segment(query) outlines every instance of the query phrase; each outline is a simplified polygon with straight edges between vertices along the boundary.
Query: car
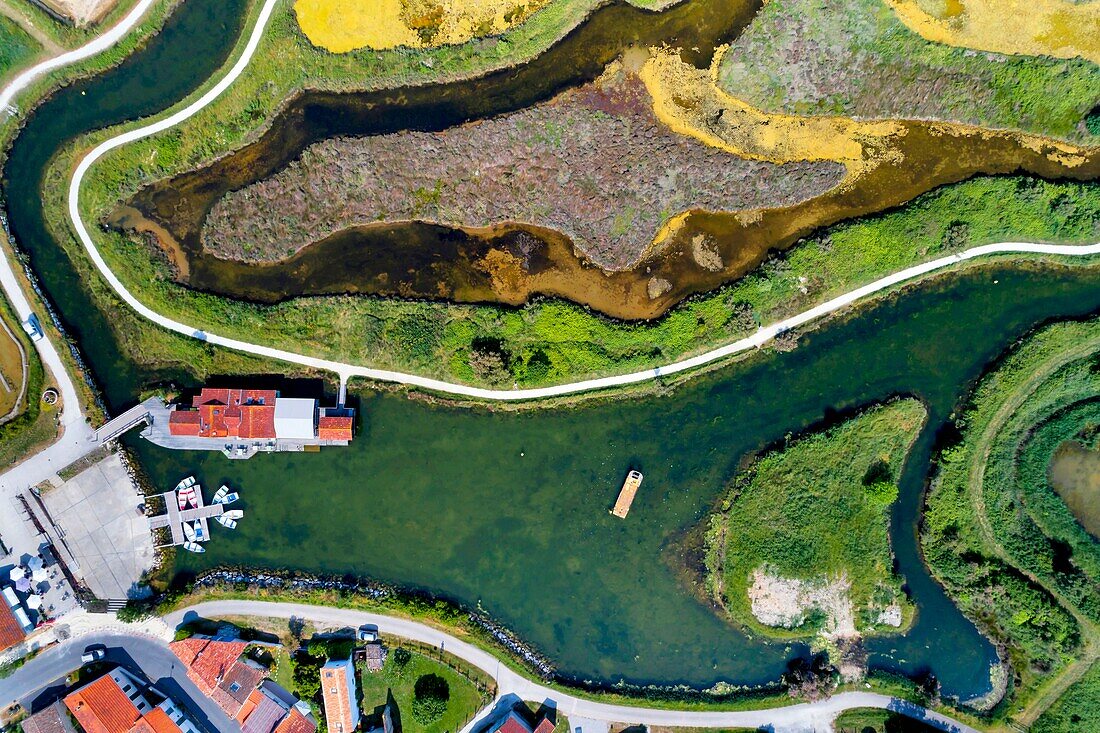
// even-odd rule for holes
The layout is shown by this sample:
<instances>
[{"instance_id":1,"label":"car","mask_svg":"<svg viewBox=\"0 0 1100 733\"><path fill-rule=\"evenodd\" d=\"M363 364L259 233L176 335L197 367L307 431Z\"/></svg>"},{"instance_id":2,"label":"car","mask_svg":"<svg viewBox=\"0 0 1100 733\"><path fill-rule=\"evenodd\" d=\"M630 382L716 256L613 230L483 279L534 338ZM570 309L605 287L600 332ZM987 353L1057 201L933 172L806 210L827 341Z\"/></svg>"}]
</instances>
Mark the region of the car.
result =
<instances>
[{"instance_id":1,"label":"car","mask_svg":"<svg viewBox=\"0 0 1100 733\"><path fill-rule=\"evenodd\" d=\"M41 326L36 315L32 313L22 323L23 329L32 340L37 341L41 340L43 337Z\"/></svg>"},{"instance_id":2,"label":"car","mask_svg":"<svg viewBox=\"0 0 1100 733\"><path fill-rule=\"evenodd\" d=\"M88 647L87 647L81 657L82 664L89 664L101 661L106 658L106 647L102 645L93 645Z\"/></svg>"},{"instance_id":3,"label":"car","mask_svg":"<svg viewBox=\"0 0 1100 733\"><path fill-rule=\"evenodd\" d=\"M357 633L357 640L370 643L378 640L378 629L376 625L370 624L366 624L359 627Z\"/></svg>"}]
</instances>

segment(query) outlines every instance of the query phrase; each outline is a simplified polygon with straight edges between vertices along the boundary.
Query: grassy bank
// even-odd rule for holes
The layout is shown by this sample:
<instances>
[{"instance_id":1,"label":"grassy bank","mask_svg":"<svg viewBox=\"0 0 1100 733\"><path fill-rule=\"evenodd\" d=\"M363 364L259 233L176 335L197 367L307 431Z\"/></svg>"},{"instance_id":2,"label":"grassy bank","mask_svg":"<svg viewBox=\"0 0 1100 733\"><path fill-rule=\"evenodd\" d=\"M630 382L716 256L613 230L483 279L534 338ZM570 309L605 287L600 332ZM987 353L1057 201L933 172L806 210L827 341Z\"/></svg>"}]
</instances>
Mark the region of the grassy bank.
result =
<instances>
[{"instance_id":1,"label":"grassy bank","mask_svg":"<svg viewBox=\"0 0 1100 733\"><path fill-rule=\"evenodd\" d=\"M720 83L734 94L768 111L810 115L839 115L866 118L938 119L999 128L1009 128L1075 140L1087 140L1091 137L1082 120L1100 101L1100 67L1086 60L1000 55L929 42L906 27L884 0L777 0L766 3L750 26L733 43L720 68Z\"/></svg>"},{"instance_id":2,"label":"grassy bank","mask_svg":"<svg viewBox=\"0 0 1100 733\"><path fill-rule=\"evenodd\" d=\"M1093 538L1070 532L1065 504L1059 507L1046 480L1046 469L1057 445L1095 423L1094 399L1100 394L1100 383L1092 368L1100 345L1100 322L1088 321L1052 325L1034 334L1017 347L981 381L956 423L961 433L942 447L937 460L937 475L929 492L921 539L927 563L963 609L1002 646L1013 671L1014 700L1001 711L1029 723L1097 656L1099 604L1095 596L1098 545Z\"/></svg>"},{"instance_id":3,"label":"grassy bank","mask_svg":"<svg viewBox=\"0 0 1100 733\"><path fill-rule=\"evenodd\" d=\"M842 713L834 721L834 730L838 733L933 733L941 728L929 725L897 713L886 710L870 708L848 710Z\"/></svg>"},{"instance_id":4,"label":"grassy bank","mask_svg":"<svg viewBox=\"0 0 1100 733\"><path fill-rule=\"evenodd\" d=\"M1031 733L1061 733L1065 731L1093 729L1100 724L1100 662L1096 662L1080 680L1075 683L1049 708L1037 719L1030 729Z\"/></svg>"},{"instance_id":5,"label":"grassy bank","mask_svg":"<svg viewBox=\"0 0 1100 733\"><path fill-rule=\"evenodd\" d=\"M0 15L0 84L6 83L18 70L27 65L42 51L41 45L33 38L18 24L10 18Z\"/></svg>"},{"instance_id":6,"label":"grassy bank","mask_svg":"<svg viewBox=\"0 0 1100 733\"><path fill-rule=\"evenodd\" d=\"M893 563L888 530L890 505L897 499L897 480L909 450L927 415L922 405L914 400L902 400L871 409L825 431L794 440L754 461L736 476L717 512L708 519L706 558L708 590L737 623L769 636L844 635L896 630L912 614L892 567ZM780 588L770 578L799 581L802 589ZM884 622L880 616L890 608L897 614L894 623Z\"/></svg>"}]
</instances>

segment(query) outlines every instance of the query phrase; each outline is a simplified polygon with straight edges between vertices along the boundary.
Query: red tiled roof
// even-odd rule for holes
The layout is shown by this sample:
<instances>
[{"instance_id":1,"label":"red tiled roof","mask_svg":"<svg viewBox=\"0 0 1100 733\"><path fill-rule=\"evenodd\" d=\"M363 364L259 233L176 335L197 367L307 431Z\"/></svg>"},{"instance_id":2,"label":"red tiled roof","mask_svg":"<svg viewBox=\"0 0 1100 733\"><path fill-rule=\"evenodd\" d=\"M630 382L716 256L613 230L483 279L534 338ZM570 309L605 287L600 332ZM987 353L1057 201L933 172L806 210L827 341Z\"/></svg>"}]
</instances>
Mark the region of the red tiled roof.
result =
<instances>
[{"instance_id":1,"label":"red tiled roof","mask_svg":"<svg viewBox=\"0 0 1100 733\"><path fill-rule=\"evenodd\" d=\"M317 729L316 723L306 717L296 708L292 708L289 713L279 724L275 729L273 733L315 733Z\"/></svg>"},{"instance_id":2,"label":"red tiled roof","mask_svg":"<svg viewBox=\"0 0 1100 733\"><path fill-rule=\"evenodd\" d=\"M352 440L353 418L345 416L323 416L318 419L318 436L321 439L334 440Z\"/></svg>"},{"instance_id":3,"label":"red tiled roof","mask_svg":"<svg viewBox=\"0 0 1100 733\"><path fill-rule=\"evenodd\" d=\"M258 705L265 695L258 689L254 689L250 694L235 717L236 721L241 724L248 718Z\"/></svg>"},{"instance_id":4,"label":"red tiled roof","mask_svg":"<svg viewBox=\"0 0 1100 733\"><path fill-rule=\"evenodd\" d=\"M520 717L516 712L511 712L502 724L496 728L493 733L531 733L531 729Z\"/></svg>"},{"instance_id":5,"label":"red tiled roof","mask_svg":"<svg viewBox=\"0 0 1100 733\"><path fill-rule=\"evenodd\" d=\"M174 723L165 711L159 708L154 708L143 716L142 722L146 723L153 733L182 733L178 725Z\"/></svg>"},{"instance_id":6,"label":"red tiled roof","mask_svg":"<svg viewBox=\"0 0 1100 733\"><path fill-rule=\"evenodd\" d=\"M138 710L122 690L109 675L104 675L81 689L68 695L64 700L65 704L77 719L86 733L129 733L141 717Z\"/></svg>"},{"instance_id":7,"label":"red tiled roof","mask_svg":"<svg viewBox=\"0 0 1100 733\"><path fill-rule=\"evenodd\" d=\"M22 626L16 618L7 603L0 599L0 651L5 650L23 641L25 637Z\"/></svg>"},{"instance_id":8,"label":"red tiled roof","mask_svg":"<svg viewBox=\"0 0 1100 733\"><path fill-rule=\"evenodd\" d=\"M249 390L204 388L199 396L193 399L193 409L175 409L169 417L169 433L175 435L192 435L200 437L255 439L275 439L274 412L277 395L276 390Z\"/></svg>"},{"instance_id":9,"label":"red tiled roof","mask_svg":"<svg viewBox=\"0 0 1100 733\"><path fill-rule=\"evenodd\" d=\"M223 676L211 695L212 699L231 717L235 717L247 700L249 695L266 676L266 670L238 660L232 664Z\"/></svg>"},{"instance_id":10,"label":"red tiled roof","mask_svg":"<svg viewBox=\"0 0 1100 733\"><path fill-rule=\"evenodd\" d=\"M247 647L247 643L238 641L223 641L194 637L171 643L170 647L188 669L188 675L205 694L210 696Z\"/></svg>"},{"instance_id":11,"label":"red tiled roof","mask_svg":"<svg viewBox=\"0 0 1100 733\"><path fill-rule=\"evenodd\" d=\"M273 733L288 714L286 708L268 696L257 690L255 694L251 695L238 718L241 725L242 733Z\"/></svg>"},{"instance_id":12,"label":"red tiled roof","mask_svg":"<svg viewBox=\"0 0 1100 733\"><path fill-rule=\"evenodd\" d=\"M64 718L59 705L55 703L20 722L24 733L71 733L71 727Z\"/></svg>"},{"instance_id":13,"label":"red tiled roof","mask_svg":"<svg viewBox=\"0 0 1100 733\"><path fill-rule=\"evenodd\" d=\"M555 727L555 723L551 721L549 717L543 717L534 729L534 733L551 733Z\"/></svg>"},{"instance_id":14,"label":"red tiled roof","mask_svg":"<svg viewBox=\"0 0 1100 733\"><path fill-rule=\"evenodd\" d=\"M351 733L357 726L358 721L353 719L352 707L355 701L350 699L350 692L347 682L347 672L345 667L330 667L326 666L321 668L321 680L325 717L328 729L332 733Z\"/></svg>"},{"instance_id":15,"label":"red tiled roof","mask_svg":"<svg viewBox=\"0 0 1100 733\"><path fill-rule=\"evenodd\" d=\"M193 399L193 405L197 407L201 405L215 403L226 406L234 407L255 404L274 406L278 392L273 390L224 389L204 387L199 395Z\"/></svg>"},{"instance_id":16,"label":"red tiled roof","mask_svg":"<svg viewBox=\"0 0 1100 733\"><path fill-rule=\"evenodd\" d=\"M195 436L199 435L200 429L200 415L198 411L190 410L173 410L169 416L169 433L173 435L186 435Z\"/></svg>"}]
</instances>

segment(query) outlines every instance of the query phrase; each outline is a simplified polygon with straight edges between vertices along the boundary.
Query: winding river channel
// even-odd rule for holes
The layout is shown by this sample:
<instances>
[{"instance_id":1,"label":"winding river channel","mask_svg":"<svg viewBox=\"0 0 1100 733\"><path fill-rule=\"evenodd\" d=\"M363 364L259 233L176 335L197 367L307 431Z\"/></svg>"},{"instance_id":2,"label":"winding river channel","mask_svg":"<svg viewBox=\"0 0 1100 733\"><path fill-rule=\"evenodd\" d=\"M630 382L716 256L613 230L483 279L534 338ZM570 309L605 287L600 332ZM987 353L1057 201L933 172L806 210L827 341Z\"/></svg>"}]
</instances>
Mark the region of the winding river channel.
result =
<instances>
[{"instance_id":1,"label":"winding river channel","mask_svg":"<svg viewBox=\"0 0 1100 733\"><path fill-rule=\"evenodd\" d=\"M834 415L897 394L915 394L928 404L931 418L907 466L892 523L897 562L919 609L916 626L903 636L869 641L872 665L905 672L935 671L946 693L966 698L986 692L994 650L930 580L919 556L916 534L921 494L934 439L969 386L1005 346L1041 321L1100 310L1100 272L1096 268L1001 264L948 276L835 322L804 338L793 353L760 355L655 398L587 403L569 410L509 413L433 406L392 394L361 393L359 435L351 448L230 462L218 454L173 453L134 439L141 463L161 486L192 472L208 487L228 483L242 491L247 516L235 533L217 531L205 556L180 557L181 572L225 562L363 575L430 590L486 610L553 659L563 674L582 679L707 686L721 680L749 684L772 682L801 648L747 637L693 598L678 581L668 546L706 513L743 455ZM38 187L50 158L66 141L84 132L157 111L180 99L218 67L241 27L243 0L187 0L158 37L117 69L60 91L31 115L6 164L4 181L11 226L67 327L75 335L112 409L132 405L142 384L183 374L151 373L126 360L68 260L45 230ZM628 465L642 468L648 478L627 522L612 519L607 512Z\"/></svg>"}]
</instances>

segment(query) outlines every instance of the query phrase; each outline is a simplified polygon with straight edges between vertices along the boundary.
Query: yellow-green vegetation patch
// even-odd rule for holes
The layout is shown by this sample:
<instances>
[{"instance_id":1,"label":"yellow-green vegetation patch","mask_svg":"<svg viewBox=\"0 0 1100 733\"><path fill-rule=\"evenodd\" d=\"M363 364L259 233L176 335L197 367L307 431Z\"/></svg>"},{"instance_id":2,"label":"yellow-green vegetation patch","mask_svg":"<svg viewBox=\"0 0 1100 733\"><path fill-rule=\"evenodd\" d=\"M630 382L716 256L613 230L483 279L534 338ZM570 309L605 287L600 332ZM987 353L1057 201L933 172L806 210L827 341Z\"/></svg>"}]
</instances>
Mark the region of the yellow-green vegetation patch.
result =
<instances>
[{"instance_id":1,"label":"yellow-green vegetation patch","mask_svg":"<svg viewBox=\"0 0 1100 733\"><path fill-rule=\"evenodd\" d=\"M910 613L899 579L895 574L888 531L889 508L898 496L897 481L909 450L927 418L923 404L911 398L874 407L833 427L793 441L758 458L734 478L727 496L709 520L706 555L708 588L736 621L771 635L806 635L820 632L833 639L900 628Z\"/></svg>"},{"instance_id":2,"label":"yellow-green vegetation patch","mask_svg":"<svg viewBox=\"0 0 1100 733\"><path fill-rule=\"evenodd\" d=\"M336 53L341 53L361 48L380 50L403 46L413 48L462 43L477 37L500 33L525 20L548 0L453 0L446 2L435 0L296 0L294 10L303 32L314 45Z\"/></svg>"},{"instance_id":3,"label":"yellow-green vegetation patch","mask_svg":"<svg viewBox=\"0 0 1100 733\"><path fill-rule=\"evenodd\" d=\"M389 649L383 668L373 673L363 663L357 666L363 711L371 722L366 728L381 727L382 711L388 703L395 722L400 721L400 729L409 733L441 733L460 730L481 708L488 700L464 671L440 660L402 646Z\"/></svg>"},{"instance_id":4,"label":"yellow-green vegetation patch","mask_svg":"<svg viewBox=\"0 0 1100 733\"><path fill-rule=\"evenodd\" d=\"M811 115L841 115L868 118L940 119L989 127L1008 128L1072 139L1083 139L1089 132L1081 120L1100 102L1100 66L1086 60L1011 56L976 52L926 40L904 26L884 0L769 0L724 56L718 78L723 87L743 100L771 112Z\"/></svg>"},{"instance_id":5,"label":"yellow-green vegetation patch","mask_svg":"<svg viewBox=\"0 0 1100 733\"><path fill-rule=\"evenodd\" d=\"M929 493L921 537L924 554L934 574L969 616L979 620L987 633L1004 646L1015 675L1021 710L1042 686L1055 687L1061 674L1074 675L1073 657L1082 654L1082 641L1094 640L1100 615L1100 543L1081 526L1049 481L1051 460L1065 441L1078 441L1083 447L1096 445L1096 426L1100 424L1100 372L1096 367L1100 344L1100 320L1049 325L1020 344L981 381L956 423L962 429L958 439L944 446L938 458L938 471Z\"/></svg>"}]
</instances>

